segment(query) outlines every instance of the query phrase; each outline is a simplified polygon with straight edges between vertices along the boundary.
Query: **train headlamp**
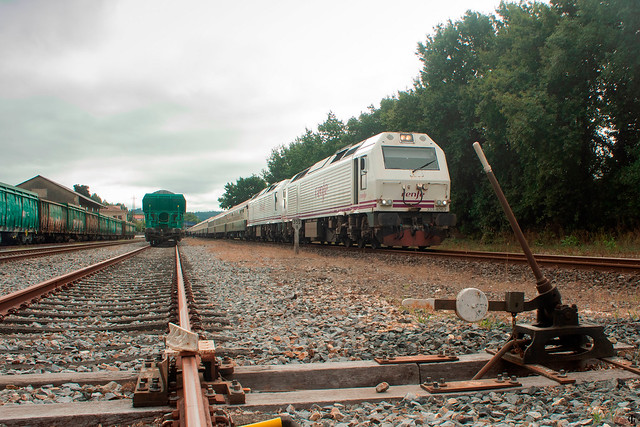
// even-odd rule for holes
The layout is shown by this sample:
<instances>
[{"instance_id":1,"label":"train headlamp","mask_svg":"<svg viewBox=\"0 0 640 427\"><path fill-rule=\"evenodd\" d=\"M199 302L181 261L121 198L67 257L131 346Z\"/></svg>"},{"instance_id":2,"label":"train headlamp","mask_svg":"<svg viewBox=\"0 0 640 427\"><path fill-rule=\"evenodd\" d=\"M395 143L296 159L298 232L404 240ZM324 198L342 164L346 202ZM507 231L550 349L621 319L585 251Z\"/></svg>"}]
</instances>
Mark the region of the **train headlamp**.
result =
<instances>
[{"instance_id":1,"label":"train headlamp","mask_svg":"<svg viewBox=\"0 0 640 427\"><path fill-rule=\"evenodd\" d=\"M392 206L393 202L393 200L389 199L381 199L380 202L381 205L384 206Z\"/></svg>"},{"instance_id":2,"label":"train headlamp","mask_svg":"<svg viewBox=\"0 0 640 427\"><path fill-rule=\"evenodd\" d=\"M400 134L400 142L403 143L414 143L413 134Z\"/></svg>"},{"instance_id":3,"label":"train headlamp","mask_svg":"<svg viewBox=\"0 0 640 427\"><path fill-rule=\"evenodd\" d=\"M448 200L436 200L436 206L445 207L448 205Z\"/></svg>"}]
</instances>

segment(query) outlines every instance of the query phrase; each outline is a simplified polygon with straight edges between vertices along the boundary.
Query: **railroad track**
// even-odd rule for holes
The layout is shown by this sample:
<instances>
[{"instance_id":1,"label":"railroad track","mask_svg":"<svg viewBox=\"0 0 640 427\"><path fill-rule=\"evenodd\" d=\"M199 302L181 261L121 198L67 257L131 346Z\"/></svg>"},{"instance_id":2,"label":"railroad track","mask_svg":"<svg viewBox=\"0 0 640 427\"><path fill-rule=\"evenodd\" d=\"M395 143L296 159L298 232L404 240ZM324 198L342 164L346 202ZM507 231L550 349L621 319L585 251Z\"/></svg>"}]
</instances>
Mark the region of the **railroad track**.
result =
<instances>
[{"instance_id":1,"label":"railroad track","mask_svg":"<svg viewBox=\"0 0 640 427\"><path fill-rule=\"evenodd\" d=\"M640 271L640 258L623 258L578 256L535 254L534 257L539 264L547 266L555 266L573 268L578 268L619 271L624 272L635 272ZM525 255L521 253L497 252L469 251L463 251L436 249L431 249L425 253L436 256L457 257L468 259L485 260L502 262L527 263Z\"/></svg>"},{"instance_id":2,"label":"railroad track","mask_svg":"<svg viewBox=\"0 0 640 427\"><path fill-rule=\"evenodd\" d=\"M0 315L4 319L0 325L0 334L11 349L0 354L0 365L5 372L31 372L72 369L82 366L89 370L100 369L121 369L122 365L135 367L140 356L138 352L123 354L123 350L127 345L145 349L148 354L160 353L162 349L157 337L165 332L167 323L170 318L169 306L173 268L172 259L157 252L151 253L144 247L94 265L29 287L0 298ZM31 343L27 349L22 346L24 342Z\"/></svg>"},{"instance_id":3,"label":"railroad track","mask_svg":"<svg viewBox=\"0 0 640 427\"><path fill-rule=\"evenodd\" d=\"M387 247L374 249L370 248L345 247L341 245L329 245L317 243L311 243L312 247L331 247L337 250L354 251L361 251L375 253L391 253L412 255L462 259L479 261L522 264L528 264L524 253L459 250L435 248L420 249L412 248ZM564 255L535 254L534 256L539 265L554 267L623 272L629 273L640 272L640 258L610 257L576 256Z\"/></svg>"},{"instance_id":4,"label":"railroad track","mask_svg":"<svg viewBox=\"0 0 640 427\"><path fill-rule=\"evenodd\" d=\"M258 325L269 316L286 318L290 312L303 317L302 323L314 322L307 298L281 290L284 284L270 285L262 279L252 281L244 269L231 270L206 258L197 260L197 268L186 267L187 276L214 269L216 280L191 277L182 297L172 254L173 249L154 248L84 279L73 279L76 284L8 316L0 324L3 350L0 354L0 389L9 387L20 400L21 393L33 392L44 397L69 390L68 403L2 407L0 423L63 424L67 422L77 425L128 423L142 419L162 420L162 415L175 409L163 404L147 408L132 408L132 397L138 376L132 369L142 364L154 364L146 358L163 353L167 322L175 322L199 332L200 339L214 339L216 343L239 342L228 330L231 320L244 315L251 325ZM434 378L442 388L452 387L454 381L468 379L490 360L489 354L469 354L440 360L435 364L430 360L414 357L408 360L393 356L381 362L366 360L278 365L241 366L224 376L258 392L246 394L245 409L275 412L291 405L302 407L351 403L402 400L406 395L433 396L438 393L424 391ZM555 384L554 380L538 376L521 378L528 369L501 363L492 368L488 375L494 376L508 367L510 376L517 375L511 390L519 390ZM182 396L188 409L207 391L207 383L198 382L182 359ZM232 295L247 293L250 301L275 289L279 302L261 313L235 306ZM597 378L613 380L633 378L635 374L617 370L605 370ZM568 376L577 384L594 381L594 373L572 373ZM210 410L206 404L185 417L199 419ZM387 381L393 386L384 393L376 393L375 386ZM278 343L285 339L302 344L305 336L278 337ZM337 313L329 331L336 331L335 324L343 314ZM331 311L335 302L321 308L325 311ZM187 397L187 390L195 390L196 397ZM217 355L225 355L225 348L217 348ZM278 353L278 348L270 346L268 351ZM362 328L357 334L365 335L368 329ZM232 317L223 308L234 311ZM434 330L433 338L442 334ZM286 322L286 331L293 325ZM196 253L199 259L206 253ZM358 309L355 301L350 307Z\"/></svg>"},{"instance_id":5,"label":"railroad track","mask_svg":"<svg viewBox=\"0 0 640 427\"><path fill-rule=\"evenodd\" d=\"M640 272L640 258L622 258L579 256L536 254L534 256L539 265L596 270L627 272ZM527 259L523 253L452 250L436 248L427 249L423 251L407 249L390 248L388 249L376 249L375 252L387 251L391 253L397 253L437 257L466 259L471 260L493 262L523 264L527 264ZM367 251L374 251L371 249L364 249Z\"/></svg>"},{"instance_id":6,"label":"railroad track","mask_svg":"<svg viewBox=\"0 0 640 427\"><path fill-rule=\"evenodd\" d=\"M129 240L123 240L102 242L78 243L62 245L21 248L4 249L0 250L0 263L36 257L53 255L89 249L93 249L119 245L135 243L139 243L134 239Z\"/></svg>"},{"instance_id":7,"label":"railroad track","mask_svg":"<svg viewBox=\"0 0 640 427\"><path fill-rule=\"evenodd\" d=\"M108 421L112 417L124 417L127 421L148 417L149 410L131 408L131 399L136 377L135 370L150 360L162 358L165 350L164 338L169 322L179 322L201 330L200 315L195 313L195 302L190 288L186 297L177 248L155 248L151 250L146 246L120 256L0 297L0 335L4 352L0 352L0 383L0 389L28 383L30 390L36 387L36 400L69 403L123 399L127 401L124 415L102 414ZM225 313L203 309L202 315L209 329L219 329L211 323L229 323L219 319ZM36 424L51 422L51 416L41 412L31 413L22 409L21 418L30 419ZM58 391L65 384L73 384L67 394L54 400L54 390ZM198 375L197 365L192 360L191 365L196 370L189 378L191 390ZM77 407L68 406L64 412L78 417ZM64 423L64 418L53 418ZM159 415L156 408L152 416ZM0 424L7 421L0 417Z\"/></svg>"}]
</instances>

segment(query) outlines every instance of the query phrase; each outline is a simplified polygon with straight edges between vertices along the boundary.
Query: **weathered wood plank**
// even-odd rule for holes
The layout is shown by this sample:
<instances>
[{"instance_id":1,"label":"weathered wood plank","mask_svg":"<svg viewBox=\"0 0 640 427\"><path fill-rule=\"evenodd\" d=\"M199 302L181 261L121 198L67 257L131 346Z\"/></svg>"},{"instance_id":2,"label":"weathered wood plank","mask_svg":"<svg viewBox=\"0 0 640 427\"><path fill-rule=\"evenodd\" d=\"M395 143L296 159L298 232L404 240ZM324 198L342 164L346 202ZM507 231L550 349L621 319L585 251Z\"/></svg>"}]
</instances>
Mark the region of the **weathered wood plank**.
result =
<instances>
[{"instance_id":1,"label":"weathered wood plank","mask_svg":"<svg viewBox=\"0 0 640 427\"><path fill-rule=\"evenodd\" d=\"M0 423L10 426L31 426L35 427L62 426L72 426L79 427L100 425L129 424L134 422L146 420L150 421L171 411L170 407L133 408L130 400L121 400L105 402L90 402L59 404L11 405L3 405L0 414Z\"/></svg>"}]
</instances>

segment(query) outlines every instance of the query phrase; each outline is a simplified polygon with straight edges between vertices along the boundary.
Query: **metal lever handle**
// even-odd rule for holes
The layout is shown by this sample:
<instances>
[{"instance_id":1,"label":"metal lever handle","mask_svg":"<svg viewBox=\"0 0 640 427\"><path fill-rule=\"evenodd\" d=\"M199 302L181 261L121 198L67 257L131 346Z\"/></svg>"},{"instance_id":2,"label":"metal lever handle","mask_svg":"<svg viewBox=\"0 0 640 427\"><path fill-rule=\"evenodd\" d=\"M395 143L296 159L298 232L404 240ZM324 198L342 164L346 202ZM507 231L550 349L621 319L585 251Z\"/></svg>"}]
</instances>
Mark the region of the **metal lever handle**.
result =
<instances>
[{"instance_id":1,"label":"metal lever handle","mask_svg":"<svg viewBox=\"0 0 640 427\"><path fill-rule=\"evenodd\" d=\"M514 232L522 248L537 281L536 287L539 295L546 295L545 301L541 303L544 306L540 308L538 316L540 323L549 324L552 320L552 314L555 306L561 304L561 297L556 287L551 284L541 271L521 230L506 198L485 156L479 143L475 142L473 146L483 166L487 176L496 194ZM544 312L541 316L540 310Z\"/></svg>"},{"instance_id":2,"label":"metal lever handle","mask_svg":"<svg viewBox=\"0 0 640 427\"><path fill-rule=\"evenodd\" d=\"M480 142L473 142L473 147L483 166L485 173L492 172L492 169L488 162L484 153L479 143Z\"/></svg>"}]
</instances>

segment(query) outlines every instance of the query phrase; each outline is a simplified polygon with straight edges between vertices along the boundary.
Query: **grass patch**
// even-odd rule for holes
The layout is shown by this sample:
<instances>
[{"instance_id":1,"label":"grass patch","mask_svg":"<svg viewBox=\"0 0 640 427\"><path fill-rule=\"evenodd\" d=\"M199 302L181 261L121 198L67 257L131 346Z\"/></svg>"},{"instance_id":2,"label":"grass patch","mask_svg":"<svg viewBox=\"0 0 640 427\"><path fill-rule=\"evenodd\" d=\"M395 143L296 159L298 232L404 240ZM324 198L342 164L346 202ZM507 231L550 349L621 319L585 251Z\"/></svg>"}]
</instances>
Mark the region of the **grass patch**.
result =
<instances>
[{"instance_id":1,"label":"grass patch","mask_svg":"<svg viewBox=\"0 0 640 427\"><path fill-rule=\"evenodd\" d=\"M492 314L490 314L479 322L478 321L478 326L482 328L487 330L502 329L508 325L504 321L497 316Z\"/></svg>"},{"instance_id":2,"label":"grass patch","mask_svg":"<svg viewBox=\"0 0 640 427\"><path fill-rule=\"evenodd\" d=\"M640 257L640 231L635 232L618 235L602 232L597 233L583 232L575 232L568 235L556 236L549 233L537 233L527 232L525 236L533 253L615 257L629 257L636 258ZM485 235L481 238L454 236L444 240L443 244L439 246L444 249L507 252L523 252L514 234L505 232L489 236Z\"/></svg>"}]
</instances>

